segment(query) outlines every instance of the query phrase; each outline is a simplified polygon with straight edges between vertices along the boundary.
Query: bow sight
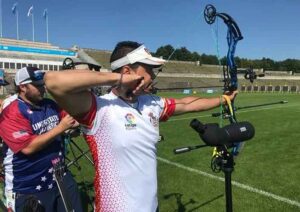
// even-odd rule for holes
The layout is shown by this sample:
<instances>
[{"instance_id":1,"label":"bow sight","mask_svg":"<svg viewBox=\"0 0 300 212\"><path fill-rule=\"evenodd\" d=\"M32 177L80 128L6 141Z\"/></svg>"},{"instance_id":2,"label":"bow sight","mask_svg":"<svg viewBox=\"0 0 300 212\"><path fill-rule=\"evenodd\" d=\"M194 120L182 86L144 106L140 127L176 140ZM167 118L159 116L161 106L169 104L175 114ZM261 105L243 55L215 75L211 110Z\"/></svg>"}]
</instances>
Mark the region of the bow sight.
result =
<instances>
[{"instance_id":1,"label":"bow sight","mask_svg":"<svg viewBox=\"0 0 300 212\"><path fill-rule=\"evenodd\" d=\"M243 71L244 70L239 70L239 73L244 72L244 78L248 80L252 83L259 77L263 77L266 75L264 74L256 74L253 69L252 67L248 69L247 69Z\"/></svg>"},{"instance_id":2,"label":"bow sight","mask_svg":"<svg viewBox=\"0 0 300 212\"><path fill-rule=\"evenodd\" d=\"M85 62L82 61L76 58L65 58L63 62L62 68L64 69L62 70L75 69L77 65L86 65L90 68L88 69L91 70L100 71L101 67L101 66L96 64Z\"/></svg>"}]
</instances>

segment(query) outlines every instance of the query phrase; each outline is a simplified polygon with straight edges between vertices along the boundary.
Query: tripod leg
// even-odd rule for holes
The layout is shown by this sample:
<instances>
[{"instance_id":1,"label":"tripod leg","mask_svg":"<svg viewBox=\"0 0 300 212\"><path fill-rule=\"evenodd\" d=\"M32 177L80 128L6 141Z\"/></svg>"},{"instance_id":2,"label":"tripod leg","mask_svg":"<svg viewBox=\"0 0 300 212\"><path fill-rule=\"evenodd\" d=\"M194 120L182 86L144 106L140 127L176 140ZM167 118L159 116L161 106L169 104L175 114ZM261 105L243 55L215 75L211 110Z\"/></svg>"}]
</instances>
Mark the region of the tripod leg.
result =
<instances>
[{"instance_id":1,"label":"tripod leg","mask_svg":"<svg viewBox=\"0 0 300 212\"><path fill-rule=\"evenodd\" d=\"M87 161L88 160L93 166L94 164L91 158L86 155L88 151L84 152L73 140L70 140L70 144L71 143L79 150L82 155L86 157Z\"/></svg>"},{"instance_id":2,"label":"tripod leg","mask_svg":"<svg viewBox=\"0 0 300 212\"><path fill-rule=\"evenodd\" d=\"M80 158L86 155L89 151L88 149L86 152L84 152L73 160L74 161L70 161L67 165L67 169L68 168L72 165L74 164L76 167L78 165L77 162Z\"/></svg>"},{"instance_id":3,"label":"tripod leg","mask_svg":"<svg viewBox=\"0 0 300 212\"><path fill-rule=\"evenodd\" d=\"M225 175L225 185L226 203L226 212L231 212L233 211L232 202L232 190L231 175L234 169L234 161L233 154L229 153L230 152L225 151L223 155L223 167L222 169Z\"/></svg>"},{"instance_id":4,"label":"tripod leg","mask_svg":"<svg viewBox=\"0 0 300 212\"><path fill-rule=\"evenodd\" d=\"M72 165L73 165L79 170L82 168L76 163L75 163L69 159L69 158L65 156L65 160L68 161L67 166L67 168Z\"/></svg>"},{"instance_id":5,"label":"tripod leg","mask_svg":"<svg viewBox=\"0 0 300 212\"><path fill-rule=\"evenodd\" d=\"M231 176L231 171L227 171L223 173L225 173L225 184L226 200L226 212L231 212L233 211L232 206L232 193Z\"/></svg>"}]
</instances>

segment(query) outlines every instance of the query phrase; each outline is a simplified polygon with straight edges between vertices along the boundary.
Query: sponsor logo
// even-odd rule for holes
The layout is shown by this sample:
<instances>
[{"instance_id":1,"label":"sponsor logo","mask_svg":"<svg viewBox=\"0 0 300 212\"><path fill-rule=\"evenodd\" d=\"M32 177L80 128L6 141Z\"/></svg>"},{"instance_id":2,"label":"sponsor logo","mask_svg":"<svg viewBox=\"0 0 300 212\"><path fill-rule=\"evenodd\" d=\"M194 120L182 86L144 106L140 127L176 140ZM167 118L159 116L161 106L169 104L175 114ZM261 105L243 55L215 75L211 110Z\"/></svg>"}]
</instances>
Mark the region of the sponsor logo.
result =
<instances>
[{"instance_id":1,"label":"sponsor logo","mask_svg":"<svg viewBox=\"0 0 300 212\"><path fill-rule=\"evenodd\" d=\"M129 113L127 114L126 114L125 118L127 122L126 124L125 122L125 126L126 130L129 130L136 129L136 120L134 116L130 113Z\"/></svg>"},{"instance_id":2,"label":"sponsor logo","mask_svg":"<svg viewBox=\"0 0 300 212\"><path fill-rule=\"evenodd\" d=\"M154 127L158 127L159 121L159 120L151 111L148 115L150 119L150 121Z\"/></svg>"},{"instance_id":3,"label":"sponsor logo","mask_svg":"<svg viewBox=\"0 0 300 212\"><path fill-rule=\"evenodd\" d=\"M25 130L20 130L12 133L13 138L17 139L23 137L24 136L28 136L29 135L27 131Z\"/></svg>"}]
</instances>

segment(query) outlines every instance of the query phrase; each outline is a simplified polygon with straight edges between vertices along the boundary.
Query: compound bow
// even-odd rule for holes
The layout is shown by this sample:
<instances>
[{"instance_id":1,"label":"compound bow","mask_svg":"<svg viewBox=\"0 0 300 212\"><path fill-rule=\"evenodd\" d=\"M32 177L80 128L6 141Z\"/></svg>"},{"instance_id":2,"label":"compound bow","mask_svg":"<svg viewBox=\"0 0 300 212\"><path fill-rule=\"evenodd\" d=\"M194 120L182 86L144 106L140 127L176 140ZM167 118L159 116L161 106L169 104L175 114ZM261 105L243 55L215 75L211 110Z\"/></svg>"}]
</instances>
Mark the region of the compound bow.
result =
<instances>
[{"instance_id":1,"label":"compound bow","mask_svg":"<svg viewBox=\"0 0 300 212\"><path fill-rule=\"evenodd\" d=\"M209 4L205 8L204 13L204 17L206 22L210 25L214 23L217 17L221 18L228 27L227 34L227 42L228 46L227 57L227 63L226 67L223 67L223 71L224 93L230 91L237 90L238 86L237 68L234 56L235 54L236 46L238 42L243 39L241 32L237 24L232 17L225 13L218 13L213 5ZM234 103L232 100L231 105L227 105L224 107L222 112L223 118L228 118L231 123L237 123L237 121L234 108ZM233 153L236 157L240 151L244 143L237 143L233 149Z\"/></svg>"}]
</instances>

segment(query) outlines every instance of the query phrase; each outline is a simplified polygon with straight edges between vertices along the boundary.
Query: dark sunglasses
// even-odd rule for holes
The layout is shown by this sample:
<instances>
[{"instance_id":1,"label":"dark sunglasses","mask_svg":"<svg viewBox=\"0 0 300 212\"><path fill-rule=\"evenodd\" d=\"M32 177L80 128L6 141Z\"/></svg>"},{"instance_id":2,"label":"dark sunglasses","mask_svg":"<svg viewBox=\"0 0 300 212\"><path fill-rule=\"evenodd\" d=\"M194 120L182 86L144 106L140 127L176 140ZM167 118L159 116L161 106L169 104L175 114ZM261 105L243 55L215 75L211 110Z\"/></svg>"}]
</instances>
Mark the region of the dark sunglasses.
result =
<instances>
[{"instance_id":1,"label":"dark sunglasses","mask_svg":"<svg viewBox=\"0 0 300 212\"><path fill-rule=\"evenodd\" d=\"M34 72L29 72L30 78L32 81L38 81L43 80L44 76L45 73L40 71L32 71Z\"/></svg>"}]
</instances>

